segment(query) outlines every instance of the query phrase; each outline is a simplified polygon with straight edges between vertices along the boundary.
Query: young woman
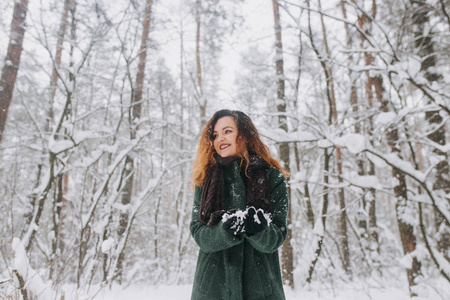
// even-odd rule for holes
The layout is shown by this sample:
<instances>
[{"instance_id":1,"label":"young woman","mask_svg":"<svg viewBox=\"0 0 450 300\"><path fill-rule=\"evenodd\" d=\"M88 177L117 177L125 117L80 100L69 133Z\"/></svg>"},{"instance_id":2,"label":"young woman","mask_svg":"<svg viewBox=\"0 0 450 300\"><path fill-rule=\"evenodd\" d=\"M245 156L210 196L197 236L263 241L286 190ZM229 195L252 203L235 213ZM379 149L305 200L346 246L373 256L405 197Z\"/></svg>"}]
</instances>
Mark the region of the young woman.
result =
<instances>
[{"instance_id":1,"label":"young woman","mask_svg":"<svg viewBox=\"0 0 450 300\"><path fill-rule=\"evenodd\" d=\"M255 127L250 118L240 111L220 110L208 121L203 130L193 170L193 177L195 192L190 228L193 238L200 247L191 300L226 300L230 299L261 300L266 299L281 300L285 299L277 250L283 243L287 234L286 224L288 205L288 195L285 174L280 165L271 155L267 146L263 144Z\"/></svg>"}]
</instances>

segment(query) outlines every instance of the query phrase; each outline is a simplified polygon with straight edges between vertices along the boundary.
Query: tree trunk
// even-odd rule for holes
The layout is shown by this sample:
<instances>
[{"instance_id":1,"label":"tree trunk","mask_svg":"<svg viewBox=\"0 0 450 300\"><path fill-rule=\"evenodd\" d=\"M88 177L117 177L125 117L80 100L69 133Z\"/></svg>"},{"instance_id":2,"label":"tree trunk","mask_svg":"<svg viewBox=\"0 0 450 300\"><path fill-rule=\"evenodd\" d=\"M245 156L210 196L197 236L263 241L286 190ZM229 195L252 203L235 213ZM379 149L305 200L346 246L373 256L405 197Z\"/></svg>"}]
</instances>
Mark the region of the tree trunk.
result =
<instances>
[{"instance_id":1,"label":"tree trunk","mask_svg":"<svg viewBox=\"0 0 450 300\"><path fill-rule=\"evenodd\" d=\"M46 130L49 131L51 130L50 125L52 121L53 115L53 103L56 93L58 79L59 75L58 74L58 70L61 64L62 53L67 24L67 20L69 11L69 7L73 5L72 0L66 0L64 4L63 12L61 16L60 25L58 32L57 44L55 53L54 62L51 79L50 86L51 92L50 96L49 107L47 111L47 115Z\"/></svg>"},{"instance_id":2,"label":"tree trunk","mask_svg":"<svg viewBox=\"0 0 450 300\"><path fill-rule=\"evenodd\" d=\"M139 54L138 72L136 76L136 81L134 95L133 104L133 118L139 119L141 117L143 88L144 81L145 75L145 70L148 44L148 38L150 30L150 25L152 9L153 0L147 0L145 8L145 14L143 22L143 28L141 40L141 44Z\"/></svg>"},{"instance_id":3,"label":"tree trunk","mask_svg":"<svg viewBox=\"0 0 450 300\"><path fill-rule=\"evenodd\" d=\"M372 188L368 189L363 189L363 193L359 205L359 209L357 213L358 234L362 240L364 247L370 254L370 261L377 260L379 250L378 237L378 233L376 217L376 193L375 189ZM355 134L364 134L364 131L358 119L359 107L356 83L357 78L354 76L352 68L349 68L349 78L351 82L350 95L350 101L354 115L355 113ZM360 153L357 158L357 171L359 176L366 175L364 154ZM348 23L344 23L347 40L347 49L353 49L353 38ZM375 167L372 161L368 161L369 169L368 174L374 176L375 174ZM345 1L340 1L340 3L344 19L348 20L345 5ZM353 66L354 62L353 54L350 54L348 58L350 66ZM373 97L368 91L367 93L368 97ZM369 130L368 134L371 135L373 131ZM369 142L373 143L372 138ZM371 124L369 127L372 128Z\"/></svg>"},{"instance_id":4,"label":"tree trunk","mask_svg":"<svg viewBox=\"0 0 450 300\"><path fill-rule=\"evenodd\" d=\"M392 171L393 176L398 180L398 184L394 188L394 192L397 198L396 209L398 225L404 253L406 256L415 251L416 247L416 238L413 226L408 222L408 217L404 215L408 205L407 188L405 176L400 170L394 167ZM412 258L411 266L406 269L411 296L418 296L412 289L416 284L415 279L420 273L421 264L414 254ZM392 147L392 151L396 153L395 142L399 139L395 139L398 135L397 130L393 129L387 136Z\"/></svg>"},{"instance_id":5,"label":"tree trunk","mask_svg":"<svg viewBox=\"0 0 450 300\"><path fill-rule=\"evenodd\" d=\"M65 194L67 194L68 186L68 175L65 173L58 175L55 180L56 182L55 186L57 190L54 198L52 211L53 217L52 219L53 225L52 231L53 230L51 259L51 263L49 277L51 280L55 274L57 275L59 267L62 252L64 248L62 234L62 227L64 220L63 210L64 210L66 201Z\"/></svg>"},{"instance_id":6,"label":"tree trunk","mask_svg":"<svg viewBox=\"0 0 450 300\"><path fill-rule=\"evenodd\" d=\"M409 222L405 214L407 210L408 205L411 205L408 200L406 179L404 174L398 169L392 166L392 174L395 179L394 193L396 200L396 214L403 250L405 255L409 255L416 250L416 238L414 234L414 228ZM370 98L374 95L379 103L381 112L389 112L389 101L384 98L385 90L383 83L383 78L379 75L373 76L366 70L368 98ZM412 288L416 285L415 278L419 275L421 265L416 256L411 254L411 266L406 269L410 292L411 297L416 295ZM386 134L388 144L391 148L391 152L397 154L401 159L401 151L398 145L398 129L394 127L389 127ZM369 17L362 13L358 18L358 25L366 36L371 36L372 21ZM368 67L372 66L375 59L369 52L365 52L365 62ZM376 8L375 0L372 4L372 18L375 18ZM362 44L364 49L365 37L361 35Z\"/></svg>"},{"instance_id":7,"label":"tree trunk","mask_svg":"<svg viewBox=\"0 0 450 300\"><path fill-rule=\"evenodd\" d=\"M67 193L68 185L68 173L66 172L57 176L55 186L57 190L54 200L52 214L53 212L53 233L52 246L51 263L49 275L49 279L53 279L54 274L58 272L60 256L63 251L61 230L63 221L63 216L62 212L65 207L66 200L64 195ZM47 119L45 123L45 131L50 132L53 119L53 104L56 93L56 90L58 78L58 69L61 65L61 61L64 39L66 31L69 8L72 5L71 0L66 0L64 6L60 22L60 26L58 32L57 47L55 52L54 65L52 73L50 87L51 91L50 100L48 104L47 115Z\"/></svg>"},{"instance_id":8,"label":"tree trunk","mask_svg":"<svg viewBox=\"0 0 450 300\"><path fill-rule=\"evenodd\" d=\"M196 0L195 16L196 26L196 46L195 50L196 60L196 83L198 88L197 93L199 99L200 107L200 116L201 128L206 122L206 114L207 100L204 94L203 89L202 75L201 58L200 50L201 32L201 0Z\"/></svg>"},{"instance_id":9,"label":"tree trunk","mask_svg":"<svg viewBox=\"0 0 450 300\"><path fill-rule=\"evenodd\" d=\"M107 253L103 253L101 254L102 266L102 274L103 272L102 281L107 283L108 279L109 268L108 263L108 255ZM108 220L103 229L101 240L102 242L107 240L110 233L110 225L113 217L113 213L111 210L108 215Z\"/></svg>"},{"instance_id":10,"label":"tree trunk","mask_svg":"<svg viewBox=\"0 0 450 300\"><path fill-rule=\"evenodd\" d=\"M309 283L311 283L313 272L314 274L315 267L322 252L324 239L325 227L329 202L329 187L328 189L330 166L330 158L331 154L328 153L328 149L324 148L324 163L323 167L324 173L324 184L322 209L321 214L322 224L322 229L314 228L315 232L319 232L317 235L317 244L314 257L309 267L308 276L306 280ZM307 13L308 15L308 22L309 38L313 49L320 62L326 78L327 79L329 78L328 71L324 57L320 54L314 40L314 35L312 29L311 22L311 18L310 1L307 1L308 9ZM332 108L333 106L331 98L329 85L330 81L326 79L327 91L327 98L329 106L328 115L328 122L331 126L333 117Z\"/></svg>"},{"instance_id":11,"label":"tree trunk","mask_svg":"<svg viewBox=\"0 0 450 300\"><path fill-rule=\"evenodd\" d=\"M4 66L3 65L0 81L0 142L2 141L4 130L5 129L8 112L12 99L15 84L19 68L21 55L23 48L22 48L25 31L25 23L28 5L28 0L21 0L19 1L15 1L12 21L11 24L10 38Z\"/></svg>"},{"instance_id":12,"label":"tree trunk","mask_svg":"<svg viewBox=\"0 0 450 300\"><path fill-rule=\"evenodd\" d=\"M329 193L328 186L329 180L330 154L328 153L328 149L324 148L324 166L323 164L324 173L323 182L324 180L323 194L323 198L321 215L322 223L322 233L317 235L317 244L315 252L315 256L310 264L308 272L308 276L306 280L309 283L311 283L313 274L317 263L322 251L324 235L326 226L326 221L328 209L328 199Z\"/></svg>"},{"instance_id":13,"label":"tree trunk","mask_svg":"<svg viewBox=\"0 0 450 300\"><path fill-rule=\"evenodd\" d=\"M127 228L129 220L129 205L131 201L133 189L133 183L135 167L134 166L134 160L131 156L127 156L125 160L124 166L122 172L122 182L123 188L121 196L121 204L126 205L123 210L120 214L119 221L118 235L120 239L124 238L124 234ZM122 283L123 269L123 263L125 259L125 253L121 252L117 262L117 268L115 272L117 280L120 284Z\"/></svg>"},{"instance_id":14,"label":"tree trunk","mask_svg":"<svg viewBox=\"0 0 450 300\"><path fill-rule=\"evenodd\" d=\"M347 228L347 213L345 199L344 189L340 188L338 193L339 197L340 212L339 229L340 244L343 257L343 268L348 275L351 275L350 257L349 250ZM326 61L323 62L324 70L326 75L327 87L327 94L332 112L332 118L334 126L337 126L337 111L334 87L334 83L333 70L329 62L331 58L329 50L325 25L322 14L320 14L324 45L326 56ZM336 162L338 174L338 180L341 185L343 183L341 150L338 146L336 149ZM321 1L318 1L320 11L321 9Z\"/></svg>"},{"instance_id":15,"label":"tree trunk","mask_svg":"<svg viewBox=\"0 0 450 300\"><path fill-rule=\"evenodd\" d=\"M285 89L283 51L281 29L279 7L277 0L272 0L273 7L275 35L276 41L276 64L277 86L277 110L279 114L278 120L279 128L287 132L288 131L286 111ZM282 262L282 271L284 283L287 284L292 288L294 288L294 282L293 275L294 265L293 250L291 242L292 236L291 221L291 201L289 201L287 228L287 236L282 248L281 260ZM290 151L288 143L282 143L280 146L280 159L282 162L282 167L289 172L290 170ZM289 186L288 188L289 198L291 193Z\"/></svg>"},{"instance_id":16,"label":"tree trunk","mask_svg":"<svg viewBox=\"0 0 450 300\"><path fill-rule=\"evenodd\" d=\"M143 83L144 83L146 62L148 37L150 30L150 24L153 0L146 0L145 13L143 23L143 27L140 50L139 54L138 71L136 78L135 90L132 97L131 103L132 107L130 110L130 138L135 140L136 134L137 126L141 117L142 107ZM121 204L126 207L125 211L121 212L120 215L118 233L119 238L124 238L124 234L128 226L129 220L129 212L128 207L131 202L133 191L133 185L135 169L135 163L132 155L126 157L122 173L122 187L124 184L121 197ZM125 258L125 251L122 251L119 255L115 272L119 283L122 283L123 265Z\"/></svg>"},{"instance_id":17,"label":"tree trunk","mask_svg":"<svg viewBox=\"0 0 450 300\"><path fill-rule=\"evenodd\" d=\"M27 252L30 250L36 234L38 227L34 225L39 225L40 220L48 194L54 186L53 183L58 181L57 179L62 173L62 169L58 167L58 161L56 153L49 153L48 157L49 161L49 174L47 183L44 189L39 196L39 200L38 203L34 202L33 215L29 223L25 224L25 227L29 226L25 244ZM66 89L66 100L59 119L53 132L53 139L56 141L67 135L67 129L63 125L65 120L67 120L72 113L72 103L73 93L76 87L76 82L74 74L70 71L69 72L69 79L71 86ZM76 17L75 19L76 7L74 3L69 8L71 15L71 39L76 40ZM71 58L74 58L74 45L72 43L69 54ZM71 59L70 62L69 70L71 70L74 64L73 59ZM67 182L69 178L66 178L62 181ZM59 193L56 186L55 194ZM58 220L59 224L59 217L52 216ZM54 172L58 170L58 174ZM62 197L60 201L64 201ZM57 230L55 226L53 230Z\"/></svg>"},{"instance_id":18,"label":"tree trunk","mask_svg":"<svg viewBox=\"0 0 450 300\"><path fill-rule=\"evenodd\" d=\"M421 71L425 71L425 78L430 82L430 86L434 82L442 78L442 74L437 73L436 66L436 60L434 51L433 32L425 29L431 26L428 15L433 8L424 1L410 0L413 11L412 20L415 25L414 28L415 43L418 55L423 58L421 65ZM448 161L448 154L434 148L433 152L437 155L443 157L443 160L437 164L433 186L433 190L442 190L446 193L450 193L450 167ZM440 114L440 110L433 110L425 112L425 118L429 124L436 128L427 137L434 142L440 145L446 145L446 136L445 127L443 123L443 118ZM449 224L445 224L443 216L437 211L435 211L435 223L438 239L438 249L449 261L450 237Z\"/></svg>"},{"instance_id":19,"label":"tree trunk","mask_svg":"<svg viewBox=\"0 0 450 300\"><path fill-rule=\"evenodd\" d=\"M374 251L379 252L378 229L377 225L376 212L376 193L375 189L371 188L367 196L366 195L365 208L369 204L368 212L369 220L369 248L372 253ZM373 103L372 80L369 79L369 73L370 72L366 71L366 75L367 79L365 86L366 94L368 102L369 109L373 109L374 105ZM371 138L369 139L372 147L374 146L374 141L372 137L374 130L373 116L368 116L368 134ZM364 53L365 61L366 65L371 65L374 60L373 56L369 53ZM369 160L369 167L368 176L375 176L375 166L373 162ZM361 39L361 47L365 46L364 45L364 38ZM375 257L377 257L377 253L373 253ZM363 22L359 25L362 26Z\"/></svg>"}]
</instances>

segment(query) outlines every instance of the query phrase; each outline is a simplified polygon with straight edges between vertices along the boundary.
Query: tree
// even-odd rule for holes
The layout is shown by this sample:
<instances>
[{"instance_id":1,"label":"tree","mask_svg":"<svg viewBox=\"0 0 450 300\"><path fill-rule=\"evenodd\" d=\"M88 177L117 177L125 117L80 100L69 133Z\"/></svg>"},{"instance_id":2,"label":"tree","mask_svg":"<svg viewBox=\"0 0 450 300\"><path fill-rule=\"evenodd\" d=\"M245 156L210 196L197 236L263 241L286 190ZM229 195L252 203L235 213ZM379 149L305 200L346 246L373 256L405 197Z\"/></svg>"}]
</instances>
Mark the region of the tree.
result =
<instances>
[{"instance_id":1,"label":"tree","mask_svg":"<svg viewBox=\"0 0 450 300\"><path fill-rule=\"evenodd\" d=\"M332 119L331 125L338 127L337 108L334 81L333 70L332 66L328 63L331 59L324 19L323 15L321 13L320 17L322 28L325 55L318 56L318 58L321 62L326 77L327 87L327 96L330 107ZM345 271L349 276L351 273L349 246L347 230L347 213L345 199L344 189L339 189L338 193L340 209L339 232L340 239L343 258L343 266ZM341 185L343 182L342 157L341 149L336 146L336 165L338 173L338 181ZM322 9L320 0L318 2L320 11Z\"/></svg>"},{"instance_id":2,"label":"tree","mask_svg":"<svg viewBox=\"0 0 450 300\"><path fill-rule=\"evenodd\" d=\"M280 251L286 283L295 269L295 285L306 284L308 289L334 290L337 296L360 284L370 294L374 279L387 288L413 280L411 292L430 298L443 291L442 282L449 280L446 259L448 252L448 148L450 86L446 77L449 68L448 1L407 1L302 1L280 0L262 5L248 1L153 1L148 33L144 33L145 1L64 0L34 2L27 12L26 38L0 153L0 250L1 254L0 298L27 297L62 298L68 284L76 283L72 290L80 298L93 298L100 289L121 280L122 285L191 284L198 248L188 232L193 193L189 176L201 122L200 115L225 104L249 114L267 144L290 174L289 239ZM0 21L0 54L6 58L11 26ZM346 221L351 278L345 272L342 222ZM0 1L0 19L12 14L16 1ZM223 66L223 50L238 51L241 56ZM228 68L240 62L233 87L228 85ZM251 8L250 17L240 24L239 12ZM253 23L262 16L274 18L274 22ZM276 28L268 38L266 26Z\"/></svg>"},{"instance_id":3,"label":"tree","mask_svg":"<svg viewBox=\"0 0 450 300\"><path fill-rule=\"evenodd\" d=\"M130 139L132 140L136 139L137 130L141 119L143 89L148 43L148 38L150 30L150 25L153 1L151 0L146 1L143 23L142 26L141 45L139 50L138 69L136 80L135 89L132 94L131 107L129 112L130 134ZM132 155L126 157L122 173L122 182L121 186L123 187L121 199L122 205L126 206L130 204L133 194L133 182L136 169L133 153ZM125 240L123 248L119 254L116 271L119 283L122 283L123 264L125 257L125 252L124 252L127 236L124 235L129 225L129 214L128 209L120 214L120 225L118 231L119 237Z\"/></svg>"},{"instance_id":4,"label":"tree","mask_svg":"<svg viewBox=\"0 0 450 300\"><path fill-rule=\"evenodd\" d=\"M360 207L357 218L359 233L363 243L364 251L369 251L369 263L371 266L373 262L378 260L379 248L377 223L376 214L376 192L373 187L368 189L363 189L363 194L360 201ZM357 81L359 77L354 74L353 69L349 67L349 79L351 84L350 93L350 101L352 108L352 112L356 115L354 116L355 124L354 129L356 134L364 134L364 127L369 128L367 134L372 135L373 131L373 120L371 116L367 120L367 125L360 120L359 112L363 103L358 103ZM358 175L363 176L367 174L370 176L375 176L375 164L371 161L366 162L362 153L357 156ZM350 26L347 22L344 25L346 33L348 51L352 51L353 47L353 35ZM345 20L348 20L346 9L344 1L340 1L343 16ZM355 53L350 53L348 57L350 65L355 64ZM366 92L369 103L372 103L372 93ZM366 84L366 88L370 89L370 85ZM370 139L370 142L373 146L373 139ZM368 164L368 170L366 170Z\"/></svg>"},{"instance_id":5,"label":"tree","mask_svg":"<svg viewBox=\"0 0 450 300\"><path fill-rule=\"evenodd\" d=\"M411 255L411 266L406 268L411 297L417 295L412 288L417 284L415 280L420 274L421 264L416 255L412 254L415 250L417 241L413 226L410 221L407 213L408 207L412 205L408 198L406 177L402 170L395 166L392 166L392 175L395 180L394 192L396 200L396 216L404 254ZM365 64L370 68L366 71L367 79L366 91L369 99L375 98L379 104L379 108L382 113L386 113L394 109L387 98L382 76L380 75L372 75L369 71L371 66L373 66L375 59L370 52L364 52ZM376 2L374 1L371 8L372 16L361 9L358 19L358 25L361 31L361 38L363 47L369 43L368 37L372 36L372 20L375 19L377 10ZM387 128L386 137L391 153L402 159L402 153L399 143L399 129L393 124Z\"/></svg>"},{"instance_id":6,"label":"tree","mask_svg":"<svg viewBox=\"0 0 450 300\"><path fill-rule=\"evenodd\" d=\"M274 23L276 43L275 45L276 51L276 57L275 61L276 65L277 93L277 110L279 114L278 120L279 128L288 133L288 128L286 112L286 108L285 89L283 51L281 22L280 17L279 6L277 0L272 0L273 8ZM294 280L293 276L294 266L293 250L291 242L292 234L291 224L292 222L291 201L289 201L288 217L287 224L287 234L286 239L282 247L281 255L282 265L282 273L284 282L293 288L294 286ZM282 143L280 146L280 159L282 163L282 167L288 172L290 172L290 151L288 143ZM289 186L288 188L288 194L291 194Z\"/></svg>"},{"instance_id":7,"label":"tree","mask_svg":"<svg viewBox=\"0 0 450 300\"><path fill-rule=\"evenodd\" d=\"M2 69L0 81L0 142L2 141L7 119L9 109L12 99L18 71L19 69L21 55L23 48L23 41L26 27L25 23L28 7L28 0L21 0L19 1L15 1L13 15L11 23L10 37L9 41L7 54L5 59L5 63Z\"/></svg>"},{"instance_id":8,"label":"tree","mask_svg":"<svg viewBox=\"0 0 450 300\"><path fill-rule=\"evenodd\" d=\"M62 237L63 213L66 203L66 195L68 188L68 173L58 174L55 183L57 190L53 203L53 234L51 258L52 262L50 267L49 278L53 280L54 273L58 273L59 263L64 242ZM58 71L61 65L62 54L64 39L68 22L69 8L75 4L70 0L66 0L64 3L63 10L61 16L57 39L57 45L54 58L54 64L51 77L50 88L51 90L50 99L47 111L47 119L45 123L45 132L50 132L54 115L53 112L53 107L56 94L58 78L59 78ZM42 167L41 163L38 168L40 173ZM36 179L39 183L40 178L39 174Z\"/></svg>"},{"instance_id":9,"label":"tree","mask_svg":"<svg viewBox=\"0 0 450 300\"><path fill-rule=\"evenodd\" d=\"M420 1L410 0L413 11L412 18L414 29L415 46L419 55L422 59L421 64L421 71L425 72L424 76L429 82L430 87L435 82L442 80L442 75L436 69L437 59L437 54L434 49L433 30L426 30L431 26L430 21L430 13L433 8L425 1ZM438 145L446 145L446 130L444 124L444 120L440 113L442 109L428 109L425 114L425 118L432 128L427 137ZM442 190L446 193L450 193L450 177L449 179L450 169L447 153L435 148L433 152L442 159L436 166L435 177L433 185L433 190ZM450 233L449 228L450 224L445 224L445 219L441 213L435 210L435 225L439 236L438 243L438 250L443 253L447 260L450 260L449 250L450 248ZM428 99L428 105L433 106L431 99Z\"/></svg>"},{"instance_id":10,"label":"tree","mask_svg":"<svg viewBox=\"0 0 450 300\"><path fill-rule=\"evenodd\" d=\"M196 45L195 49L196 67L195 80L198 100L200 105L200 112L201 128L206 122L206 112L207 100L204 93L203 86L203 81L201 57L200 45L201 39L201 21L202 5L201 0L196 0L195 7L196 36Z\"/></svg>"}]
</instances>

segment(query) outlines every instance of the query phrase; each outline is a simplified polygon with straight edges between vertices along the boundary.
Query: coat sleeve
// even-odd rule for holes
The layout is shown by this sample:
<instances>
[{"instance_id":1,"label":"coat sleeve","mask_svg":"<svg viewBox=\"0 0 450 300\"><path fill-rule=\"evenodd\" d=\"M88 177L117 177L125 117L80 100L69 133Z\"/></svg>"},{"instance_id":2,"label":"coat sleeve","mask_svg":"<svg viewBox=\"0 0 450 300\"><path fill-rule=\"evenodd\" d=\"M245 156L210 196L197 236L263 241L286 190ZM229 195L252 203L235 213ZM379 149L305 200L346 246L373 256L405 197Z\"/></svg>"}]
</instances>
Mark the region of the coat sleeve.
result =
<instances>
[{"instance_id":1,"label":"coat sleeve","mask_svg":"<svg viewBox=\"0 0 450 300\"><path fill-rule=\"evenodd\" d=\"M227 249L240 243L244 240L242 236L234 236L225 231L222 227L222 222L211 226L208 226L199 221L199 212L201 196L201 189L197 185L195 188L194 200L190 225L190 230L193 237L195 241L200 248L203 252L210 253L219 251Z\"/></svg>"},{"instance_id":2,"label":"coat sleeve","mask_svg":"<svg viewBox=\"0 0 450 300\"><path fill-rule=\"evenodd\" d=\"M283 174L277 170L271 170L269 174L270 188L273 211L273 217L272 222L265 230L253 235L246 235L246 237L252 246L257 250L264 253L274 253L283 243L287 234L287 229L288 197L287 183Z\"/></svg>"}]
</instances>

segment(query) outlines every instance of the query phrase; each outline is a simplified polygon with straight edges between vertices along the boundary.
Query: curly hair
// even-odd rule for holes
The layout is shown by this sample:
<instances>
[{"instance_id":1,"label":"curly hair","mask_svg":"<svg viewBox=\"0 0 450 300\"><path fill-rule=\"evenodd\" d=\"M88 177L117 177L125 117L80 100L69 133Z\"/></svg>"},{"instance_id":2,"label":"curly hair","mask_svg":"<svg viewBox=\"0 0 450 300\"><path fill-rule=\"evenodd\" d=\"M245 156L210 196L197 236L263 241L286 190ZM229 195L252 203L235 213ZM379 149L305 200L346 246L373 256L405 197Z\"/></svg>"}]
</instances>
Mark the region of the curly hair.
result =
<instances>
[{"instance_id":1,"label":"curly hair","mask_svg":"<svg viewBox=\"0 0 450 300\"><path fill-rule=\"evenodd\" d=\"M249 165L249 155L254 154L259 155L268 165L281 171L286 178L290 175L288 172L282 169L280 164L271 154L269 149L261 140L258 131L250 118L244 113L240 111L224 109L216 112L203 128L197 151L197 155L194 161L193 168L193 182L194 186L202 186L211 168L216 162L214 156L216 152L213 145L213 136L214 128L218 120L224 117L228 116L233 118L237 126L238 134L236 141L237 147L237 153L241 160L240 167L245 160L246 169L245 173L247 176L247 169Z\"/></svg>"}]
</instances>

